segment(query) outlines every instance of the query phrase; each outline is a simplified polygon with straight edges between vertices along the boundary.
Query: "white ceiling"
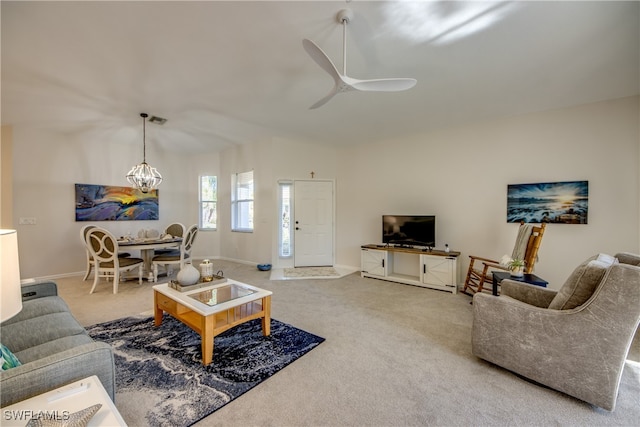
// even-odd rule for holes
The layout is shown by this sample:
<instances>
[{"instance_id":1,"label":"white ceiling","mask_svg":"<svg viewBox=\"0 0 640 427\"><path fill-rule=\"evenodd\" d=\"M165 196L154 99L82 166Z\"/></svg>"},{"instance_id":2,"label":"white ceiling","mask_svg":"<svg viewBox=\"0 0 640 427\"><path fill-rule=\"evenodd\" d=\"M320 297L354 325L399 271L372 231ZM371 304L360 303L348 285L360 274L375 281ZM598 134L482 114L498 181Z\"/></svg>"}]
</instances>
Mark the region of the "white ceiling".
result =
<instances>
[{"instance_id":1,"label":"white ceiling","mask_svg":"<svg viewBox=\"0 0 640 427\"><path fill-rule=\"evenodd\" d=\"M165 126L147 125L147 137L167 151L208 151L276 136L341 145L392 138L477 121L640 94L640 2L595 1L581 2L506 2L500 3L433 1L411 2L249 1L35 2L1 1L2 26L2 124L23 125L73 134L94 141L140 144L141 111L169 119ZM337 68L342 70L342 28L334 18L342 8L351 8L355 17L348 27L348 75L357 78L411 77L419 81L412 90L395 93L350 92L339 94L318 110L307 108L329 92L334 82L302 49L302 38L310 38L332 58Z\"/></svg>"}]
</instances>

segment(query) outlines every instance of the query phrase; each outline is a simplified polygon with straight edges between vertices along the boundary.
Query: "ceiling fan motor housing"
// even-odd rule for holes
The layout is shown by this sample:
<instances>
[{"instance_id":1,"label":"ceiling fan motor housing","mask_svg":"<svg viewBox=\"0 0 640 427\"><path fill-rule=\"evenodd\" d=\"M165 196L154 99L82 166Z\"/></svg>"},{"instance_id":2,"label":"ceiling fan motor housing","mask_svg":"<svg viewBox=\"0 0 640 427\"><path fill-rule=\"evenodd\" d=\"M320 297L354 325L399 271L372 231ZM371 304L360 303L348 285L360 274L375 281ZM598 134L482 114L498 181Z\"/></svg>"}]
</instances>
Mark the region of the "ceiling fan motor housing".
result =
<instances>
[{"instance_id":1,"label":"ceiling fan motor housing","mask_svg":"<svg viewBox=\"0 0 640 427\"><path fill-rule=\"evenodd\" d=\"M351 9L343 9L337 13L337 22L341 24L345 23L349 23L353 17L353 13Z\"/></svg>"}]
</instances>

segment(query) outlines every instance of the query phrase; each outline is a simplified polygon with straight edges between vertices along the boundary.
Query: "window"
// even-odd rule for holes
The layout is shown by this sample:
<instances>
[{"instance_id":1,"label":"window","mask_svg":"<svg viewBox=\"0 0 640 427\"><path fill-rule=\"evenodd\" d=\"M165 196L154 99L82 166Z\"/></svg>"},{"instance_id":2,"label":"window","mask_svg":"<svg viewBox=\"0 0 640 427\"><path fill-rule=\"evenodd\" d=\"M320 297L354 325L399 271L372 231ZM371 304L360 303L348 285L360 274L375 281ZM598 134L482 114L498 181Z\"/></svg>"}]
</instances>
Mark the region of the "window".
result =
<instances>
[{"instance_id":1,"label":"window","mask_svg":"<svg viewBox=\"0 0 640 427\"><path fill-rule=\"evenodd\" d=\"M254 188L253 171L233 174L231 178L232 184L231 194L232 222L232 231L252 232L254 226L253 222L254 210Z\"/></svg>"},{"instance_id":2,"label":"window","mask_svg":"<svg viewBox=\"0 0 640 427\"><path fill-rule=\"evenodd\" d=\"M200 183L199 199L200 205L200 215L199 228L202 230L217 230L217 176L200 176Z\"/></svg>"},{"instance_id":3,"label":"window","mask_svg":"<svg viewBox=\"0 0 640 427\"><path fill-rule=\"evenodd\" d=\"M280 182L279 186L280 190L279 205L279 253L280 257L292 257L291 227L291 198L292 182Z\"/></svg>"}]
</instances>

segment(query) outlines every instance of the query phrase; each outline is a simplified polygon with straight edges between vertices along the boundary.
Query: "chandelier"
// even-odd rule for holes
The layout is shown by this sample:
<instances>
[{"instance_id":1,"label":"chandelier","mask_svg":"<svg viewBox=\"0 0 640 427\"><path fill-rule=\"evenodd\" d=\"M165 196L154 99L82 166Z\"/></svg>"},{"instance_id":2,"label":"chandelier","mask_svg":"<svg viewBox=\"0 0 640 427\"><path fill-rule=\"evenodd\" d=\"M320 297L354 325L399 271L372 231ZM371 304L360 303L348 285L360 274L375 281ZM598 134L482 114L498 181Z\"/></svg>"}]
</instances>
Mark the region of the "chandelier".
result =
<instances>
[{"instance_id":1,"label":"chandelier","mask_svg":"<svg viewBox=\"0 0 640 427\"><path fill-rule=\"evenodd\" d=\"M148 116L145 112L140 114L143 121L143 162L133 167L126 176L129 183L135 188L139 189L142 193L146 193L158 187L158 186L162 181L162 177L156 168L152 167L146 163L146 136L145 121Z\"/></svg>"}]
</instances>

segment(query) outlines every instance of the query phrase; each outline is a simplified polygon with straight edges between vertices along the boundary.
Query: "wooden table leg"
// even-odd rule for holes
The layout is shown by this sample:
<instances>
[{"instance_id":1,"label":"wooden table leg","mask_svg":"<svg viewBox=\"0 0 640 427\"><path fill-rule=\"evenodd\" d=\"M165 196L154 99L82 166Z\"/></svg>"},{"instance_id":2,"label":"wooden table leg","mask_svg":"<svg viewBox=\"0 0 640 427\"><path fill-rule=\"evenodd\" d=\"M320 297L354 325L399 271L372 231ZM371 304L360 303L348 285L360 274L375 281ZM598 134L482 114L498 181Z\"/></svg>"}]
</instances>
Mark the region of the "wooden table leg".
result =
<instances>
[{"instance_id":1,"label":"wooden table leg","mask_svg":"<svg viewBox=\"0 0 640 427\"><path fill-rule=\"evenodd\" d=\"M202 316L201 339L201 348L203 360L203 365L205 366L209 365L212 361L213 352L214 346L214 327L215 315L210 315L208 316Z\"/></svg>"},{"instance_id":2,"label":"wooden table leg","mask_svg":"<svg viewBox=\"0 0 640 427\"><path fill-rule=\"evenodd\" d=\"M154 278L152 266L152 259L154 255L155 249L141 249L140 252L144 262L144 274L146 274L148 282L154 282Z\"/></svg>"},{"instance_id":3,"label":"wooden table leg","mask_svg":"<svg viewBox=\"0 0 640 427\"><path fill-rule=\"evenodd\" d=\"M154 324L156 327L161 325L163 317L163 310L159 308L158 301L158 297L159 293L158 292L154 290Z\"/></svg>"},{"instance_id":4,"label":"wooden table leg","mask_svg":"<svg viewBox=\"0 0 640 427\"><path fill-rule=\"evenodd\" d=\"M262 298L262 307L264 312L264 316L262 319L262 327L264 336L269 336L270 334L271 307L271 295Z\"/></svg>"}]
</instances>

